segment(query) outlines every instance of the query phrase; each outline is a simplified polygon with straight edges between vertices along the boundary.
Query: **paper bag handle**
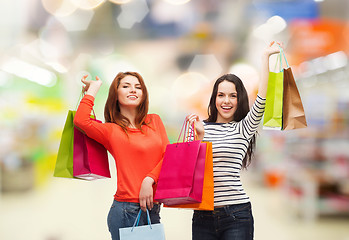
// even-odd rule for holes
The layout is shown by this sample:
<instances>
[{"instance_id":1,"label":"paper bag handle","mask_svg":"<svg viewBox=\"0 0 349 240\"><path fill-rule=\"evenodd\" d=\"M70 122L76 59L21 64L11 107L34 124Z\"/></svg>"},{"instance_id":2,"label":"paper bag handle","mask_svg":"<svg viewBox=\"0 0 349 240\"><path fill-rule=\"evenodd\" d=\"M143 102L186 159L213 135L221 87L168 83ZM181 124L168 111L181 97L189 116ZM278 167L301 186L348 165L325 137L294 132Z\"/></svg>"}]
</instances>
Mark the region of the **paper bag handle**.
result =
<instances>
[{"instance_id":1,"label":"paper bag handle","mask_svg":"<svg viewBox=\"0 0 349 240\"><path fill-rule=\"evenodd\" d=\"M131 232L133 232L134 228L135 227L139 225L140 218L142 211L141 209L140 209L136 219L132 227ZM152 230L150 215L149 214L149 213L148 209L146 209L147 215L147 220L148 224Z\"/></svg>"}]
</instances>

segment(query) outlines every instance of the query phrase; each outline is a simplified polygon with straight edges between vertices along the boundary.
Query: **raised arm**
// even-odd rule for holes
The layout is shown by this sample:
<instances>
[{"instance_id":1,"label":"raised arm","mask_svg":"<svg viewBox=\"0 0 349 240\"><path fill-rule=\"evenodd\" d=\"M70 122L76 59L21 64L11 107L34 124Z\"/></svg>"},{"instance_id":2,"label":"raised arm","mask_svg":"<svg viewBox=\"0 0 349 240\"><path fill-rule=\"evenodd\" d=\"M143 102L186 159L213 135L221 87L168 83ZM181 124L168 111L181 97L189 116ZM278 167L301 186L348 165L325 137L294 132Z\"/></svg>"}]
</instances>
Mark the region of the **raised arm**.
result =
<instances>
[{"instance_id":1,"label":"raised arm","mask_svg":"<svg viewBox=\"0 0 349 240\"><path fill-rule=\"evenodd\" d=\"M261 77L258 90L258 95L263 98L266 98L267 87L268 83L269 71L269 57L272 55L280 52L280 47L283 48L283 44L278 42L274 42L274 41L269 44L269 45L264 51L261 58L262 62L261 71Z\"/></svg>"},{"instance_id":2,"label":"raised arm","mask_svg":"<svg viewBox=\"0 0 349 240\"><path fill-rule=\"evenodd\" d=\"M83 89L86 93L85 97L81 101L75 115L74 120L74 125L84 132L90 137L94 139L104 145L108 150L108 143L109 145L108 138L109 132L107 127L105 124L94 121L90 119L91 112L94 105L94 100L97 93L101 85L102 81L97 77L96 78L97 81L90 80L86 80L87 74L81 80L85 85Z\"/></svg>"}]
</instances>

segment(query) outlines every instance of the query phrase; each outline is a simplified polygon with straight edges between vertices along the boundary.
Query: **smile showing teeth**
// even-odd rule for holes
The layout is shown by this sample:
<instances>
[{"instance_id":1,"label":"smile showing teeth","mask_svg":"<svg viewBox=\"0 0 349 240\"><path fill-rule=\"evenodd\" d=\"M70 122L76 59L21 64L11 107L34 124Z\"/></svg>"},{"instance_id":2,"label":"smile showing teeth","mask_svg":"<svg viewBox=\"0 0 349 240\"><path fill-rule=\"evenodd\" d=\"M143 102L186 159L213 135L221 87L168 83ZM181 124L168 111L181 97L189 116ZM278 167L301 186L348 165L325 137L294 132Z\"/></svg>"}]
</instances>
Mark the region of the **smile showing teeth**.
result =
<instances>
[{"instance_id":1,"label":"smile showing teeth","mask_svg":"<svg viewBox=\"0 0 349 240\"><path fill-rule=\"evenodd\" d=\"M229 110L233 108L231 107L223 107L223 106L221 107L225 110Z\"/></svg>"},{"instance_id":2,"label":"smile showing teeth","mask_svg":"<svg viewBox=\"0 0 349 240\"><path fill-rule=\"evenodd\" d=\"M138 98L137 97L133 95L130 96L126 97L133 100Z\"/></svg>"}]
</instances>

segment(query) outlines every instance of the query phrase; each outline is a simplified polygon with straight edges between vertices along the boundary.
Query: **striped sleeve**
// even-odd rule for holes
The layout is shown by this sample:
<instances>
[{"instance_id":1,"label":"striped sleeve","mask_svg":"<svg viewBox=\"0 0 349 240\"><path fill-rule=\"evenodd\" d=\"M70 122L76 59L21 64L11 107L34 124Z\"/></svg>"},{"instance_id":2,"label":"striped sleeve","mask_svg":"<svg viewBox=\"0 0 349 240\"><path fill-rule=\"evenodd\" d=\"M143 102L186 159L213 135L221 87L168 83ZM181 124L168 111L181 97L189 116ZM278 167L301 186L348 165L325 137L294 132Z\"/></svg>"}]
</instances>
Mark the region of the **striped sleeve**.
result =
<instances>
[{"instance_id":1,"label":"striped sleeve","mask_svg":"<svg viewBox=\"0 0 349 240\"><path fill-rule=\"evenodd\" d=\"M260 123L264 113L266 99L261 97L258 94L257 97L251 109L244 119L241 122L241 126L240 126L243 136L249 139L256 133L258 126Z\"/></svg>"}]
</instances>

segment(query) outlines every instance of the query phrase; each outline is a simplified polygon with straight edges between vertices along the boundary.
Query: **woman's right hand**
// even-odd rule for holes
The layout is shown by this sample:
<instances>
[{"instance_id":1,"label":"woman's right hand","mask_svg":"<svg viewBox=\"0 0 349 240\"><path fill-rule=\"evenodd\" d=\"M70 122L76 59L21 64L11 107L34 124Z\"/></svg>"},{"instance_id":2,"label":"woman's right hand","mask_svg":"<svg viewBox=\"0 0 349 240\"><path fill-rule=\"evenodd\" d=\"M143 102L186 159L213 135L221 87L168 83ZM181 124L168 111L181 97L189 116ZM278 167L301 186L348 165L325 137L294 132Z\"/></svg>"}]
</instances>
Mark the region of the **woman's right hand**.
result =
<instances>
[{"instance_id":1,"label":"woman's right hand","mask_svg":"<svg viewBox=\"0 0 349 240\"><path fill-rule=\"evenodd\" d=\"M89 76L85 74L81 80L84 85L82 91L85 92L87 93L85 94L93 95L91 96L95 97L99 89L102 84L102 82L98 76L96 76L96 80L87 80L85 79Z\"/></svg>"},{"instance_id":2,"label":"woman's right hand","mask_svg":"<svg viewBox=\"0 0 349 240\"><path fill-rule=\"evenodd\" d=\"M186 119L189 123L191 125L195 122L194 126L195 126L196 131L198 135L198 139L201 140L203 140L204 136L204 127L198 116L195 114L191 114L187 116Z\"/></svg>"}]
</instances>

